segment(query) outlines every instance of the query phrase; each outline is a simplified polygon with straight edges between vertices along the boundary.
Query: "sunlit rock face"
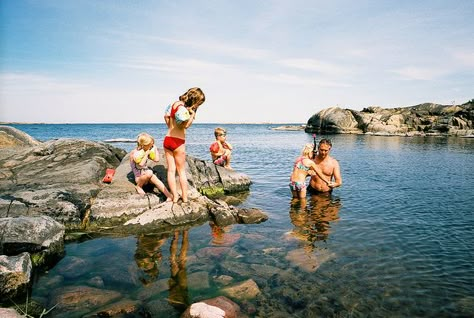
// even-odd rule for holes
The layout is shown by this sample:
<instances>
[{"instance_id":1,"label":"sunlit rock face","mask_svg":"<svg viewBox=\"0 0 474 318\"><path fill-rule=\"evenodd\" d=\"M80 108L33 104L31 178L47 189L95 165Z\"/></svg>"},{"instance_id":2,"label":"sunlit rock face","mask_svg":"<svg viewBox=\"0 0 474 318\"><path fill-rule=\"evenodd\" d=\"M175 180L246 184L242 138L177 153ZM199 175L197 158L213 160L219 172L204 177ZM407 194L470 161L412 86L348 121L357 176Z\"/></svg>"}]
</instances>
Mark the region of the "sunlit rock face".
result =
<instances>
[{"instance_id":1,"label":"sunlit rock face","mask_svg":"<svg viewBox=\"0 0 474 318\"><path fill-rule=\"evenodd\" d=\"M349 109L342 109L338 107L333 107L325 109L312 116L308 121L305 130L308 133L326 133L333 134L340 133L344 134L348 133L359 134L404 135L428 135L432 134L462 136L473 135L474 131L474 105L471 101L462 105L443 105L427 103L409 107L386 109L379 107L371 107L365 108L361 111Z\"/></svg>"}]
</instances>

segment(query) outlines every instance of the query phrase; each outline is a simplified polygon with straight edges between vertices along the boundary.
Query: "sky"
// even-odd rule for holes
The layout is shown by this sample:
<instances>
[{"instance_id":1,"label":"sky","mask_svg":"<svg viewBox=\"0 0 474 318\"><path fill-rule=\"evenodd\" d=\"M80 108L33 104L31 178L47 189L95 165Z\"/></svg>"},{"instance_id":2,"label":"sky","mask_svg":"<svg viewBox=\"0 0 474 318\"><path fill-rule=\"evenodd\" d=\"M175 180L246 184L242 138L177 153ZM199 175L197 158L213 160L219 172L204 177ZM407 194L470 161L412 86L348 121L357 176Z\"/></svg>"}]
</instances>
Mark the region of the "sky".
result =
<instances>
[{"instance_id":1,"label":"sky","mask_svg":"<svg viewBox=\"0 0 474 318\"><path fill-rule=\"evenodd\" d=\"M337 107L359 110L371 106L389 108L410 106L423 103L462 104L474 98L474 1L470 0L366 0L280 0L269 1L249 0L230 1L222 0L171 1L125 0L0 0L0 122L83 123L163 123L164 108L191 87L200 87L206 95L206 101L199 109L194 123L306 123L311 116L326 108Z\"/></svg>"}]
</instances>

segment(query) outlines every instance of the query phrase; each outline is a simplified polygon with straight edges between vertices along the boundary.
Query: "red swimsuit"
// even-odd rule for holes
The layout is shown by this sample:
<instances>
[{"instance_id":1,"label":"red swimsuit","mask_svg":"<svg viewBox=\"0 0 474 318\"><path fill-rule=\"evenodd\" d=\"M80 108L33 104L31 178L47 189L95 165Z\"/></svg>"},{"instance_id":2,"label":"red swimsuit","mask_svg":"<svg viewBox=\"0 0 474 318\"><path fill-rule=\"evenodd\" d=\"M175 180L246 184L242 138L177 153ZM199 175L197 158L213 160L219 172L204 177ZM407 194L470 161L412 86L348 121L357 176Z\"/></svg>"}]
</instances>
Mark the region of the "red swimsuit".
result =
<instances>
[{"instance_id":1,"label":"red swimsuit","mask_svg":"<svg viewBox=\"0 0 474 318\"><path fill-rule=\"evenodd\" d=\"M173 151L175 150L182 145L185 144L185 140L180 138L169 136L165 136L163 143L163 147L168 150ZM175 108L171 107L170 118L175 119L175 115L179 107L183 106L181 105L180 105Z\"/></svg>"}]
</instances>

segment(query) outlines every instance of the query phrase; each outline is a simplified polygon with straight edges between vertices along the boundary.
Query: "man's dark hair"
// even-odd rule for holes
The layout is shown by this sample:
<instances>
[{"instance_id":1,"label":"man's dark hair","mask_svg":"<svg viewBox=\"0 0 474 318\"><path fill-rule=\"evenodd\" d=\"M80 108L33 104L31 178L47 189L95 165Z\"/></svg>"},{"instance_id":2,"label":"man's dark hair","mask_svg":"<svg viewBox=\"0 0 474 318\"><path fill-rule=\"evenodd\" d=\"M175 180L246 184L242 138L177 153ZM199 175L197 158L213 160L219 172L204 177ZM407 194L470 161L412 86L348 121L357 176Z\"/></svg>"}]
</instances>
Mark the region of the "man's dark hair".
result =
<instances>
[{"instance_id":1,"label":"man's dark hair","mask_svg":"<svg viewBox=\"0 0 474 318\"><path fill-rule=\"evenodd\" d=\"M326 138L322 139L321 139L319 143L319 145L326 144L330 146L331 148L332 146L332 144L330 139L324 139Z\"/></svg>"}]
</instances>

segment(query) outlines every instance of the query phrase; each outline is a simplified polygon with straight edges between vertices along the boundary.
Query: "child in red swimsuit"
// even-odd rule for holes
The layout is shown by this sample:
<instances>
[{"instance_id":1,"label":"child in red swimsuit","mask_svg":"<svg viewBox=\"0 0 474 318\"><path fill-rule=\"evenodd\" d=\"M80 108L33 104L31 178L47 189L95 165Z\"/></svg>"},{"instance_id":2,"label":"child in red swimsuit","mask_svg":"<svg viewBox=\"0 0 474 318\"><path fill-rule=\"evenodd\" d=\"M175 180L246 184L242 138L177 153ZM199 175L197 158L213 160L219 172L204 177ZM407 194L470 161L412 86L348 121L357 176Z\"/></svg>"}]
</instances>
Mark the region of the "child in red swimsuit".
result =
<instances>
[{"instance_id":1,"label":"child in red swimsuit","mask_svg":"<svg viewBox=\"0 0 474 318\"><path fill-rule=\"evenodd\" d=\"M230 165L231 159L231 155L233 148L231 144L226 141L226 130L220 127L217 127L214 132L216 140L215 142L211 144L210 149L212 160L215 165L223 166L225 168L233 170Z\"/></svg>"},{"instance_id":2,"label":"child in red swimsuit","mask_svg":"<svg viewBox=\"0 0 474 318\"><path fill-rule=\"evenodd\" d=\"M169 105L165 112L164 119L168 127L168 132L164 139L163 146L168 166L168 170L167 177L170 190L173 196L173 202L178 202L179 197L178 195L176 181L176 172L178 173L181 190L182 202L188 202L188 187L187 178L185 170L186 157L185 148L185 143L186 129L191 126L195 118L196 112L200 105L204 103L205 99L205 95L200 88L195 87L190 89L178 98L179 100Z\"/></svg>"}]
</instances>

